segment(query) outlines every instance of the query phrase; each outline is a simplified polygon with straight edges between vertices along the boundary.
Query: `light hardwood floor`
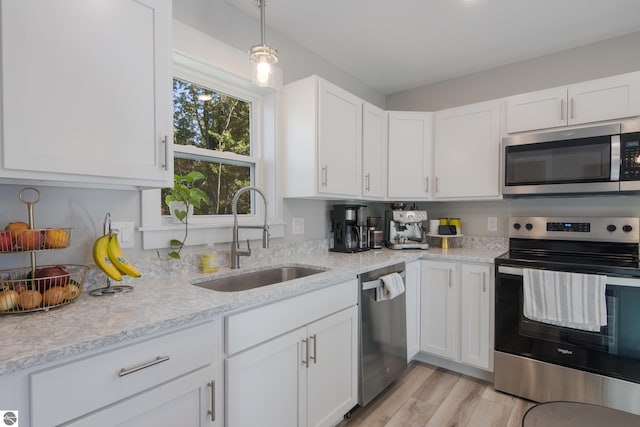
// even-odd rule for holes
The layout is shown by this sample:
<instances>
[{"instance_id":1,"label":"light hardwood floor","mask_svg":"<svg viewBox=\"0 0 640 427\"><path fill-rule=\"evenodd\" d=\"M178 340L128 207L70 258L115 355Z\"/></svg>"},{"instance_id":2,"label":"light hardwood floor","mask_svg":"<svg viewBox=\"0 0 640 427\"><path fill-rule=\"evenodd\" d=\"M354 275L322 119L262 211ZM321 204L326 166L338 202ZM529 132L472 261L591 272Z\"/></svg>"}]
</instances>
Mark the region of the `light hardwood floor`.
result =
<instances>
[{"instance_id":1,"label":"light hardwood floor","mask_svg":"<svg viewBox=\"0 0 640 427\"><path fill-rule=\"evenodd\" d=\"M522 417L528 408L535 403L496 391L492 384L487 382L444 369L418 362L412 362L404 375L364 408L358 408L349 419L343 420L337 427L383 427L520 427Z\"/></svg>"}]
</instances>

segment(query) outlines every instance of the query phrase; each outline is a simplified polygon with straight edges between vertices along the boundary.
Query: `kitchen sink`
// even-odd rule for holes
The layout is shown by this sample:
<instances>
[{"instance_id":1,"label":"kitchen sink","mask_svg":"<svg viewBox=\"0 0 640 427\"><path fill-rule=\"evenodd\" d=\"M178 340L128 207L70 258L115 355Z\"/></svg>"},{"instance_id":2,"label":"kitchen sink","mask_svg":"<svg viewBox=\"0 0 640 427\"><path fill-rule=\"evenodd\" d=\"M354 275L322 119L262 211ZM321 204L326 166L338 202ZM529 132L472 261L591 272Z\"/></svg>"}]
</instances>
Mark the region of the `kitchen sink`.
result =
<instances>
[{"instance_id":1,"label":"kitchen sink","mask_svg":"<svg viewBox=\"0 0 640 427\"><path fill-rule=\"evenodd\" d=\"M286 266L250 272L208 280L203 282L193 283L194 285L208 289L223 292L232 292L248 290L305 277L323 272L328 270L317 268L294 266Z\"/></svg>"}]
</instances>

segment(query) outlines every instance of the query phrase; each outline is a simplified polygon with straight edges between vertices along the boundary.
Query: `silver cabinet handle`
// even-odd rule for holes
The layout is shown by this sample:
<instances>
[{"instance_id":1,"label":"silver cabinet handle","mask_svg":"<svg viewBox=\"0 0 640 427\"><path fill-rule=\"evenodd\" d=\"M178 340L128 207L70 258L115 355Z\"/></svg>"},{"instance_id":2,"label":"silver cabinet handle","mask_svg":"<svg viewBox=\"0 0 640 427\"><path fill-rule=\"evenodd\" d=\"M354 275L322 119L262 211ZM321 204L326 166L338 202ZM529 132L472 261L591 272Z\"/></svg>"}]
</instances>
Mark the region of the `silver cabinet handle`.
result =
<instances>
[{"instance_id":1,"label":"silver cabinet handle","mask_svg":"<svg viewBox=\"0 0 640 427\"><path fill-rule=\"evenodd\" d=\"M448 269L448 274L449 286L451 289L452 285L452 269Z\"/></svg>"},{"instance_id":2,"label":"silver cabinet handle","mask_svg":"<svg viewBox=\"0 0 640 427\"><path fill-rule=\"evenodd\" d=\"M573 119L574 119L574 115L575 111L574 106L574 99L572 96L570 103L570 118Z\"/></svg>"},{"instance_id":3,"label":"silver cabinet handle","mask_svg":"<svg viewBox=\"0 0 640 427\"><path fill-rule=\"evenodd\" d=\"M170 162L169 155L169 136L165 135L161 142L164 146L164 163L161 167L166 171L170 170L169 169L169 160Z\"/></svg>"},{"instance_id":4,"label":"silver cabinet handle","mask_svg":"<svg viewBox=\"0 0 640 427\"><path fill-rule=\"evenodd\" d=\"M304 344L306 353L305 357L303 357L302 362L303 365L306 365L307 369L309 366L309 340L307 339L303 339L302 342Z\"/></svg>"},{"instance_id":5,"label":"silver cabinet handle","mask_svg":"<svg viewBox=\"0 0 640 427\"><path fill-rule=\"evenodd\" d=\"M486 292L486 274L484 271L482 274L483 283L482 284L482 292Z\"/></svg>"},{"instance_id":6,"label":"silver cabinet handle","mask_svg":"<svg viewBox=\"0 0 640 427\"><path fill-rule=\"evenodd\" d=\"M560 108L560 121L564 121L564 117L565 101L564 99L561 99Z\"/></svg>"},{"instance_id":7,"label":"silver cabinet handle","mask_svg":"<svg viewBox=\"0 0 640 427\"><path fill-rule=\"evenodd\" d=\"M326 165L322 167L322 180L321 185L323 186L327 186L327 178L328 172L328 168Z\"/></svg>"},{"instance_id":8,"label":"silver cabinet handle","mask_svg":"<svg viewBox=\"0 0 640 427\"><path fill-rule=\"evenodd\" d=\"M211 388L211 409L206 413L210 416L211 420L211 421L215 421L216 414L215 411L215 380L211 380L207 385Z\"/></svg>"},{"instance_id":9,"label":"silver cabinet handle","mask_svg":"<svg viewBox=\"0 0 640 427\"><path fill-rule=\"evenodd\" d=\"M314 344L313 349L313 356L310 357L310 359L312 359L314 364L318 363L317 362L317 340L316 333L309 338L310 340L312 339Z\"/></svg>"},{"instance_id":10,"label":"silver cabinet handle","mask_svg":"<svg viewBox=\"0 0 640 427\"><path fill-rule=\"evenodd\" d=\"M365 189L366 191L370 191L370 173L367 173L365 176Z\"/></svg>"},{"instance_id":11,"label":"silver cabinet handle","mask_svg":"<svg viewBox=\"0 0 640 427\"><path fill-rule=\"evenodd\" d=\"M119 371L118 376L121 377L128 375L141 370L170 360L170 356L157 356L156 358L150 361L141 364L131 368L123 368Z\"/></svg>"},{"instance_id":12,"label":"silver cabinet handle","mask_svg":"<svg viewBox=\"0 0 640 427\"><path fill-rule=\"evenodd\" d=\"M440 191L438 190L439 184L438 186L439 182L439 178L437 176L435 179L435 193L437 193Z\"/></svg>"},{"instance_id":13,"label":"silver cabinet handle","mask_svg":"<svg viewBox=\"0 0 640 427\"><path fill-rule=\"evenodd\" d=\"M428 193L429 193L429 177L425 178L425 192Z\"/></svg>"}]
</instances>

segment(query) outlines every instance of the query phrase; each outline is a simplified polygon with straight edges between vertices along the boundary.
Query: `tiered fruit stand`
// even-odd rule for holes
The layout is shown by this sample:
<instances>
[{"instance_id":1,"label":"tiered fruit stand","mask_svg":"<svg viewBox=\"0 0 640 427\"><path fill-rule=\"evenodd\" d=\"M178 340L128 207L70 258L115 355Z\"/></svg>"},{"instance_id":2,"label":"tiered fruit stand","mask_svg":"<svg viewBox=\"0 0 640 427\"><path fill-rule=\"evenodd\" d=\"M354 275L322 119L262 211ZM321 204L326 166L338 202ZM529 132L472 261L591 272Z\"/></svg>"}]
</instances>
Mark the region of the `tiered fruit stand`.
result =
<instances>
[{"instance_id":1,"label":"tiered fruit stand","mask_svg":"<svg viewBox=\"0 0 640 427\"><path fill-rule=\"evenodd\" d=\"M20 201L27 205L28 213L28 228L0 232L0 253L30 253L30 267L14 268L0 271L0 314L13 314L47 310L73 302L80 296L88 270L88 266L68 264L37 266L36 252L68 248L71 240L71 228L51 228L41 229L35 228L33 207L40 199L40 192L36 188L26 187L21 190L19 194Z\"/></svg>"}]
</instances>

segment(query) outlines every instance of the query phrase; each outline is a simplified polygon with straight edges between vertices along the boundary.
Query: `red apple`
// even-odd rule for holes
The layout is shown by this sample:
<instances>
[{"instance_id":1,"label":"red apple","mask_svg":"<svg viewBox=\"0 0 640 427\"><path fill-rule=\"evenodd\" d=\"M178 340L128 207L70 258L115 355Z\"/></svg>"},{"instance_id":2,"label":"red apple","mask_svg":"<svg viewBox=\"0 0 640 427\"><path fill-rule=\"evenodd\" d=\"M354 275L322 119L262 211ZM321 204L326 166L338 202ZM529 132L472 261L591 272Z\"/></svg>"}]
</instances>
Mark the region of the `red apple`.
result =
<instances>
[{"instance_id":1,"label":"red apple","mask_svg":"<svg viewBox=\"0 0 640 427\"><path fill-rule=\"evenodd\" d=\"M43 292L52 287L57 286L63 287L69 283L70 275L64 267L59 265L57 266L44 267L37 270L35 276L35 280L33 280L33 288L38 289Z\"/></svg>"},{"instance_id":2,"label":"red apple","mask_svg":"<svg viewBox=\"0 0 640 427\"><path fill-rule=\"evenodd\" d=\"M0 232L0 252L9 252L12 250L14 242L10 232Z\"/></svg>"}]
</instances>

